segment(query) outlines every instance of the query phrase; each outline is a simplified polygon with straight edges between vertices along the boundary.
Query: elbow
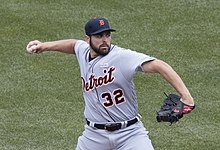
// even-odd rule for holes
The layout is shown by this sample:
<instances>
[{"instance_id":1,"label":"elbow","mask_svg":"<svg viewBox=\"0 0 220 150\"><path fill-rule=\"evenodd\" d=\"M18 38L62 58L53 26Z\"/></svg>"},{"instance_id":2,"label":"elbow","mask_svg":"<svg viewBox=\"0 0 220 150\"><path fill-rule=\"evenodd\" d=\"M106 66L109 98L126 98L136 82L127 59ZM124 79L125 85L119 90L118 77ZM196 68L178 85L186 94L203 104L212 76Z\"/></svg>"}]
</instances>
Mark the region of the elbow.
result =
<instances>
[{"instance_id":1,"label":"elbow","mask_svg":"<svg viewBox=\"0 0 220 150\"><path fill-rule=\"evenodd\" d=\"M160 73L160 74L165 71L170 70L172 70L172 67L170 65L163 61L158 59L156 59L154 60L149 62L143 65L143 68L145 72L150 73Z\"/></svg>"}]
</instances>

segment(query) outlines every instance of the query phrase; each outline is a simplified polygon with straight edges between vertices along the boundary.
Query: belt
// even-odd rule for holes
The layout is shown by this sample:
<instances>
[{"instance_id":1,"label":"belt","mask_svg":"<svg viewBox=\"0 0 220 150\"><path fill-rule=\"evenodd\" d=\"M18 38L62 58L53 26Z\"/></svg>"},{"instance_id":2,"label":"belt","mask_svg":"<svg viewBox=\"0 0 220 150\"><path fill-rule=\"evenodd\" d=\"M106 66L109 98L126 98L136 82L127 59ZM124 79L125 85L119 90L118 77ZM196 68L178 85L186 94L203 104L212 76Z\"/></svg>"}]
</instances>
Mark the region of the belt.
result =
<instances>
[{"instance_id":1,"label":"belt","mask_svg":"<svg viewBox=\"0 0 220 150\"><path fill-rule=\"evenodd\" d=\"M135 118L131 120L119 123L109 123L103 124L93 123L86 119L86 122L88 126L90 126L94 127L98 129L101 129L109 131L113 131L128 127L129 126L134 124L140 120L137 116L136 118Z\"/></svg>"}]
</instances>

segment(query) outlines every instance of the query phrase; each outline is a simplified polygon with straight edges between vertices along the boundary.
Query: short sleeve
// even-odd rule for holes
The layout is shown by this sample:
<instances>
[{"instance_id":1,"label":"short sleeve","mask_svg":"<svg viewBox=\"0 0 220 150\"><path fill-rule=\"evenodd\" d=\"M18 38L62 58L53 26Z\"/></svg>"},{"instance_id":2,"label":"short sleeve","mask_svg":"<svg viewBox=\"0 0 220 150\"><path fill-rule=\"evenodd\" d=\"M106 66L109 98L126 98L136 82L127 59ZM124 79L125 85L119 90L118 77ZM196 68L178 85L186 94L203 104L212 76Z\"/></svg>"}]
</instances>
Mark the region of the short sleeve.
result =
<instances>
[{"instance_id":1,"label":"short sleeve","mask_svg":"<svg viewBox=\"0 0 220 150\"><path fill-rule=\"evenodd\" d=\"M84 41L80 40L79 39L76 43L74 48L76 56L77 56L78 59L81 54L82 53L86 52L84 51L90 46Z\"/></svg>"},{"instance_id":2,"label":"short sleeve","mask_svg":"<svg viewBox=\"0 0 220 150\"><path fill-rule=\"evenodd\" d=\"M131 79L133 76L137 71L141 71L143 72L142 64L153 60L156 58L142 53L141 53L127 49L122 49L121 53L120 54L121 59L120 60L120 67L123 71L123 73L129 78L127 79Z\"/></svg>"}]
</instances>

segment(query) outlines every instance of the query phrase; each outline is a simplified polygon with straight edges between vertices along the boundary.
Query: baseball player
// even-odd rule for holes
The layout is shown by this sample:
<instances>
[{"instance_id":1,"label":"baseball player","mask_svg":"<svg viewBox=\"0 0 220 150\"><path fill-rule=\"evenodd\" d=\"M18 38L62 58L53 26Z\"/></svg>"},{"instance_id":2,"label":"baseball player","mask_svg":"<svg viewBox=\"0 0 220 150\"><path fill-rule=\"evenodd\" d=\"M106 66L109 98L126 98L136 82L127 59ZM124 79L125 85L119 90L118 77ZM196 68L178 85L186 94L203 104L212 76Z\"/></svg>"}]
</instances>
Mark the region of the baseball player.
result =
<instances>
[{"instance_id":1,"label":"baseball player","mask_svg":"<svg viewBox=\"0 0 220 150\"><path fill-rule=\"evenodd\" d=\"M116 30L110 28L109 21L105 18L93 18L86 23L85 28L86 40L71 39L54 41L50 42L30 41L27 47L30 48L34 45L33 52L40 53L47 51L57 51L71 54L75 54L79 64L82 84L82 88L85 104L84 117L85 115L85 129L82 135L78 139L76 150L150 150L154 149L151 140L149 139L148 132L141 121L141 117L138 113L138 106L135 88L132 79L136 72L139 71L147 73L158 73L168 81L176 90L181 96L183 102L189 105L194 105L193 98L181 79L175 71L168 64L163 61L141 53L120 47L111 43L111 33Z\"/></svg>"}]
</instances>

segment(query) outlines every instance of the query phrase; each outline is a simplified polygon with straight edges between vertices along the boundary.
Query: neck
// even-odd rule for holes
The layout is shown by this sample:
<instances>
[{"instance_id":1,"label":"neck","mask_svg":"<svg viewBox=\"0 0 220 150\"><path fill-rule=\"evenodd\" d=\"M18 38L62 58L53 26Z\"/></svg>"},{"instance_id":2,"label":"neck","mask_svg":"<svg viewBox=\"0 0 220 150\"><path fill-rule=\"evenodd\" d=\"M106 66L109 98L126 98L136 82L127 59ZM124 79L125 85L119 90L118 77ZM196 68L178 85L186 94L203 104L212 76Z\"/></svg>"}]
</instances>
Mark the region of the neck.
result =
<instances>
[{"instance_id":1,"label":"neck","mask_svg":"<svg viewBox=\"0 0 220 150\"><path fill-rule=\"evenodd\" d=\"M91 58L94 58L98 56L100 54L98 54L92 49L90 49L90 54Z\"/></svg>"}]
</instances>

